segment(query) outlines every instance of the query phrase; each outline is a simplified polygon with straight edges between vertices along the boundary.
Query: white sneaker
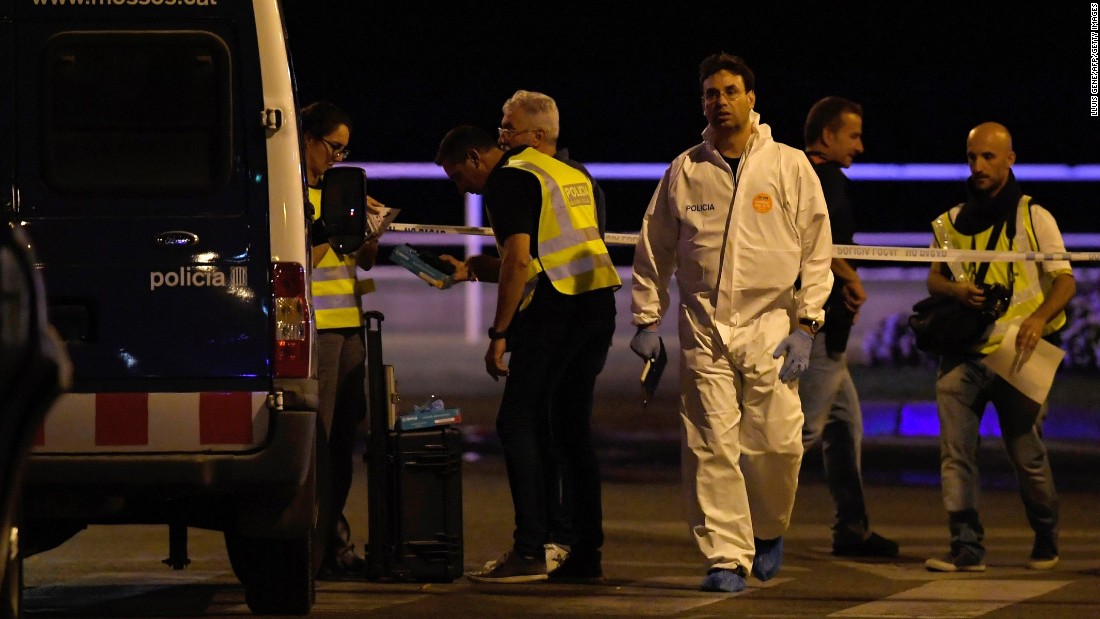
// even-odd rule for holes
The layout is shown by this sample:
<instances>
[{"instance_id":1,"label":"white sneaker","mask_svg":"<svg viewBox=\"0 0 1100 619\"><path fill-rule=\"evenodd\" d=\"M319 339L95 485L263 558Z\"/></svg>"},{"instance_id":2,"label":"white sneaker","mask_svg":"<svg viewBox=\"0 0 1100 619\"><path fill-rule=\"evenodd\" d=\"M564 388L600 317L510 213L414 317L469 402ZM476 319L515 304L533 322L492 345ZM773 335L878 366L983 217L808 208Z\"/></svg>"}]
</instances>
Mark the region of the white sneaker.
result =
<instances>
[{"instance_id":1,"label":"white sneaker","mask_svg":"<svg viewBox=\"0 0 1100 619\"><path fill-rule=\"evenodd\" d=\"M569 554L570 548L567 546L554 543L544 545L547 571L549 573L557 569Z\"/></svg>"},{"instance_id":2,"label":"white sneaker","mask_svg":"<svg viewBox=\"0 0 1100 619\"><path fill-rule=\"evenodd\" d=\"M487 562L483 570L465 573L467 579L477 582L515 583L522 583L548 580L545 568L545 562L537 556L528 558L509 550L499 560Z\"/></svg>"},{"instance_id":3,"label":"white sneaker","mask_svg":"<svg viewBox=\"0 0 1100 619\"><path fill-rule=\"evenodd\" d=\"M1059 556L1047 557L1037 557L1033 556L1028 559L1026 566L1027 568L1033 570L1051 570L1059 563Z\"/></svg>"}]
</instances>

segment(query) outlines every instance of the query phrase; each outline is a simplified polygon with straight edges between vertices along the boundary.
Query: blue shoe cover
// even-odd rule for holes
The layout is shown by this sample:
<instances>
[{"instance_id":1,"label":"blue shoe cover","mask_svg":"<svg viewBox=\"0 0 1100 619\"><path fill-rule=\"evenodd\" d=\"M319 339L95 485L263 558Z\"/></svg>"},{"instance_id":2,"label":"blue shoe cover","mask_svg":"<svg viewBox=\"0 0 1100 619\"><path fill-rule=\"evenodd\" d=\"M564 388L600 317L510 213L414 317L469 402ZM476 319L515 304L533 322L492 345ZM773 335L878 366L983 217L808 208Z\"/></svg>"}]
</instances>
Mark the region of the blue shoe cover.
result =
<instances>
[{"instance_id":1,"label":"blue shoe cover","mask_svg":"<svg viewBox=\"0 0 1100 619\"><path fill-rule=\"evenodd\" d=\"M745 587L745 582L741 575L735 571L727 569L718 568L708 572L700 587L701 591L727 592L734 593L742 591Z\"/></svg>"},{"instance_id":2,"label":"blue shoe cover","mask_svg":"<svg viewBox=\"0 0 1100 619\"><path fill-rule=\"evenodd\" d=\"M764 540L754 537L756 552L752 567L752 574L761 581L768 581L777 574L781 566L783 550L783 537L778 537L771 540Z\"/></svg>"}]
</instances>

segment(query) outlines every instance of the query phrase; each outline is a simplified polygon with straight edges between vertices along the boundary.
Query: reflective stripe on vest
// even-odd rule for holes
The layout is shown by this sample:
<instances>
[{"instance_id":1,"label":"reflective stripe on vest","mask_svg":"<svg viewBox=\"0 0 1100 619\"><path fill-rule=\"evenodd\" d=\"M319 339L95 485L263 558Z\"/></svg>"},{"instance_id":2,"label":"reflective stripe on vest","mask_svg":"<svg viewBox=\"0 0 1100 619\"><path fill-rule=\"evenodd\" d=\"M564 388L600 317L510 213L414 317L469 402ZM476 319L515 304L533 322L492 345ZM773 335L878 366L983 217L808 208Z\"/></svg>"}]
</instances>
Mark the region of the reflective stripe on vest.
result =
<instances>
[{"instance_id":1,"label":"reflective stripe on vest","mask_svg":"<svg viewBox=\"0 0 1100 619\"><path fill-rule=\"evenodd\" d=\"M998 283L1007 287L1010 283L1009 267L1012 266L1012 299L1008 310L996 322L987 340L974 348L976 352L987 354L999 347L1008 324L1024 319L1041 306L1045 299L1044 283L1049 290L1049 281L1043 283L1037 262L1028 261L1024 262L991 262L984 280L986 284ZM932 224L937 246L946 249L984 249L987 245L993 226L975 235L965 235L954 229L953 220L963 206L959 205L935 219ZM1030 196L1022 195L1016 209L1016 229L1013 243L1009 243L1006 230L1002 230L993 250L1006 251L1028 247L1033 251L1039 251L1030 210ZM966 263L952 262L947 264L956 281L974 279L979 263ZM1063 327L1067 319L1063 310L1044 326L1043 335L1048 335Z\"/></svg>"},{"instance_id":2,"label":"reflective stripe on vest","mask_svg":"<svg viewBox=\"0 0 1100 619\"><path fill-rule=\"evenodd\" d=\"M358 327L363 326L360 296L373 290L373 282L369 280L359 280L355 257L351 255L340 256L330 247L312 271L312 297L317 329L328 329ZM318 188L309 187L309 199L313 206L313 219L318 219L320 215L321 192Z\"/></svg>"},{"instance_id":3,"label":"reflective stripe on vest","mask_svg":"<svg viewBox=\"0 0 1100 619\"><path fill-rule=\"evenodd\" d=\"M564 294L572 295L608 287L620 287L621 283L598 229L592 184L584 173L532 148L527 148L509 159L506 166L528 171L539 179L542 190L542 203L539 222L538 259L532 261L535 277L539 271L545 272L556 289Z\"/></svg>"}]
</instances>

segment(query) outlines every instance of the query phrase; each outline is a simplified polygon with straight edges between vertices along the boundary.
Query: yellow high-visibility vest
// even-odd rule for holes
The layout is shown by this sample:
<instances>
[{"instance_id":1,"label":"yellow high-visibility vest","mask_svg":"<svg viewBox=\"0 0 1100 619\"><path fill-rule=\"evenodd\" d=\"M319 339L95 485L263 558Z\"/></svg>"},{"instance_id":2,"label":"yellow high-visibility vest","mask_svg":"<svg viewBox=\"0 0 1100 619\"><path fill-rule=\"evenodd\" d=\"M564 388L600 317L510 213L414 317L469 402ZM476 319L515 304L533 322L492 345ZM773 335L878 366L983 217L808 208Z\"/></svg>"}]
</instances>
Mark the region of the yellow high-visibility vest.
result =
<instances>
[{"instance_id":1,"label":"yellow high-visibility vest","mask_svg":"<svg viewBox=\"0 0 1100 619\"><path fill-rule=\"evenodd\" d=\"M594 193L591 182L584 173L550 156L531 148L527 148L509 158L505 166L528 171L540 181L542 196L537 244L539 258L532 260L529 283L533 283L539 272L544 272L557 290L564 294L573 295L608 287L621 287L621 281L610 258L607 248L599 233L596 215Z\"/></svg>"},{"instance_id":2,"label":"yellow high-visibility vest","mask_svg":"<svg viewBox=\"0 0 1100 619\"><path fill-rule=\"evenodd\" d=\"M1014 321L1025 318L1043 304L1050 283L1042 278L1037 263L1033 261L1007 262L990 262L983 282L987 284L998 283L1012 289L1011 303L1005 314L998 318L988 338L974 348L975 352L987 354L996 349L1002 341L1007 325ZM932 221L937 246L942 248L965 249L985 249L994 226L973 235L962 234L953 226L953 219L961 209L959 205ZM993 251L1039 251L1030 209L1030 196L1022 195L1017 206L1015 236L1011 244L1007 234L1007 227L1003 227ZM973 279L980 263L947 263L956 280ZM1067 319L1063 310L1044 326L1043 335L1048 335L1063 327Z\"/></svg>"},{"instance_id":3,"label":"yellow high-visibility vest","mask_svg":"<svg viewBox=\"0 0 1100 619\"><path fill-rule=\"evenodd\" d=\"M311 288L317 329L328 329L358 327L363 326L361 296L374 290L373 280L360 278L354 255L339 255L330 246L317 266L313 267L313 276ZM315 222L320 217L321 192L319 188L309 187L309 198L313 206L313 218Z\"/></svg>"}]
</instances>

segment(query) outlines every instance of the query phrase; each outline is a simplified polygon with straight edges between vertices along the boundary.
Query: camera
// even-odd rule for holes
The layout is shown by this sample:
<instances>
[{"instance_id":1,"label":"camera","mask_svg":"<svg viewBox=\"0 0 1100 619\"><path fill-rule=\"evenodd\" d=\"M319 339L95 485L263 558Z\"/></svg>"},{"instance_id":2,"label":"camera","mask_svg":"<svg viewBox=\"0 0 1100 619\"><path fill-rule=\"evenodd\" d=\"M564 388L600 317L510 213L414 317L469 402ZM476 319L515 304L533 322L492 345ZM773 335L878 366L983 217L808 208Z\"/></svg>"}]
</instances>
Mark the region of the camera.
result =
<instances>
[{"instance_id":1,"label":"camera","mask_svg":"<svg viewBox=\"0 0 1100 619\"><path fill-rule=\"evenodd\" d=\"M985 299L981 309L982 317L991 323L1004 315L1011 303L1012 291L1004 285L998 283L988 284L979 284L984 293Z\"/></svg>"}]
</instances>

